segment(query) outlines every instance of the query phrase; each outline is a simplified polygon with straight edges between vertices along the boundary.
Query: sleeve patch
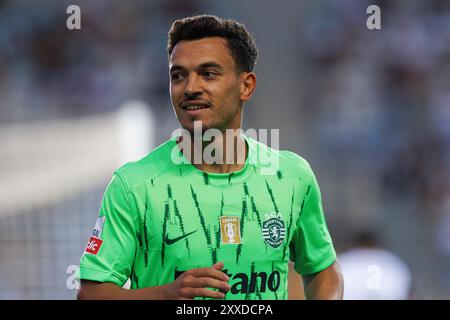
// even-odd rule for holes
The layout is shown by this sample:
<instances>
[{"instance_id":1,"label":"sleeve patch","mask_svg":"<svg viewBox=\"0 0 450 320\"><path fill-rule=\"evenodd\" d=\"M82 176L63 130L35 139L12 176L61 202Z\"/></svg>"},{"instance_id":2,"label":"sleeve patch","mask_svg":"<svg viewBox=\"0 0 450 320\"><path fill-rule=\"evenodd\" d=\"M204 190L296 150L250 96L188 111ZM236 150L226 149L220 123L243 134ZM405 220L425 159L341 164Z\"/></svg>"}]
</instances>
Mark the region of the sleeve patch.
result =
<instances>
[{"instance_id":1,"label":"sleeve patch","mask_svg":"<svg viewBox=\"0 0 450 320\"><path fill-rule=\"evenodd\" d=\"M94 236L91 236L85 250L86 253L97 255L98 251L99 251L101 246L103 242L104 241Z\"/></svg>"}]
</instances>

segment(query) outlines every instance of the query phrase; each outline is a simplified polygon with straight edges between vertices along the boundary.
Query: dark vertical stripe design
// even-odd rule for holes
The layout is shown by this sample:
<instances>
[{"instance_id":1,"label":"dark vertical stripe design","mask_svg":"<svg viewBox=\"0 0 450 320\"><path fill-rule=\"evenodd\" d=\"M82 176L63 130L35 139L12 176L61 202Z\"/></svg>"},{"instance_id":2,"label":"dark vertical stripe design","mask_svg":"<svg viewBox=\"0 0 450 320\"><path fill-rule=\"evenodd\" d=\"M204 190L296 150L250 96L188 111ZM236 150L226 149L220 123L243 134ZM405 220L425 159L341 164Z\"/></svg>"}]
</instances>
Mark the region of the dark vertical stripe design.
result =
<instances>
[{"instance_id":1,"label":"dark vertical stripe design","mask_svg":"<svg viewBox=\"0 0 450 320\"><path fill-rule=\"evenodd\" d=\"M213 250L213 264L217 263L218 259L217 258L217 252L219 248L220 244L220 228L219 228L216 226L214 226L214 231L216 246Z\"/></svg>"},{"instance_id":2,"label":"dark vertical stripe design","mask_svg":"<svg viewBox=\"0 0 450 320\"><path fill-rule=\"evenodd\" d=\"M161 251L161 260L162 266L164 266L165 250L165 245L164 238L166 237L167 227L167 223L169 219L170 215L169 203L166 200L165 205L164 219L162 229L162 237L161 242L162 240Z\"/></svg>"},{"instance_id":3,"label":"dark vertical stripe design","mask_svg":"<svg viewBox=\"0 0 450 320\"><path fill-rule=\"evenodd\" d=\"M283 175L281 171L279 169L277 172L277 176L279 180L283 179Z\"/></svg>"},{"instance_id":4,"label":"dark vertical stripe design","mask_svg":"<svg viewBox=\"0 0 450 320\"><path fill-rule=\"evenodd\" d=\"M291 199L290 214L289 223L286 235L286 239L289 240L290 238L291 229L293 221L293 207L294 203L295 187L293 187L292 195ZM288 242L284 247L283 252L283 256L282 260L286 259L285 258L288 247Z\"/></svg>"},{"instance_id":5,"label":"dark vertical stripe design","mask_svg":"<svg viewBox=\"0 0 450 320\"><path fill-rule=\"evenodd\" d=\"M256 217L259 225L262 231L262 223L259 211L256 206L253 195L250 198L252 211L256 214ZM268 249L268 248L267 244L263 239L263 242L265 246L266 254Z\"/></svg>"},{"instance_id":6,"label":"dark vertical stripe design","mask_svg":"<svg viewBox=\"0 0 450 320\"><path fill-rule=\"evenodd\" d=\"M204 183L205 185L209 185L209 177L207 173L203 172L202 176L203 174Z\"/></svg>"},{"instance_id":7,"label":"dark vertical stripe design","mask_svg":"<svg viewBox=\"0 0 450 320\"><path fill-rule=\"evenodd\" d=\"M185 234L184 222L183 221L182 215L181 215L177 204L177 200L173 200L173 201L175 216L179 219L180 223L180 227L183 235L184 234ZM186 237L185 240L185 244L189 257L191 254L190 252L189 237Z\"/></svg>"},{"instance_id":8,"label":"dark vertical stripe design","mask_svg":"<svg viewBox=\"0 0 450 320\"><path fill-rule=\"evenodd\" d=\"M247 183L245 183L243 184L244 192L245 196L249 196L249 191Z\"/></svg>"},{"instance_id":9,"label":"dark vertical stripe design","mask_svg":"<svg viewBox=\"0 0 450 320\"><path fill-rule=\"evenodd\" d=\"M142 251L144 249L143 244L142 235L142 231L137 231L136 234L136 236L138 240L139 247Z\"/></svg>"},{"instance_id":10,"label":"dark vertical stripe design","mask_svg":"<svg viewBox=\"0 0 450 320\"><path fill-rule=\"evenodd\" d=\"M217 260L217 249L211 245L213 244L211 243L212 244L208 246L208 250L209 250L211 254L211 258L213 265ZM210 226L207 227L207 232L212 242L212 239L213 235L215 235L215 231L213 228L212 231Z\"/></svg>"},{"instance_id":11,"label":"dark vertical stripe design","mask_svg":"<svg viewBox=\"0 0 450 320\"><path fill-rule=\"evenodd\" d=\"M168 184L167 187L168 198L171 199L172 199L172 189L170 184Z\"/></svg>"},{"instance_id":12,"label":"dark vertical stripe design","mask_svg":"<svg viewBox=\"0 0 450 320\"><path fill-rule=\"evenodd\" d=\"M217 257L217 253L220 248L221 244L221 236L220 221L220 217L223 215L224 201L223 191L222 190L221 197L221 202L218 220L219 218L218 224L219 222L218 226L214 226L215 243L215 247L213 253L213 264L217 263L218 259Z\"/></svg>"},{"instance_id":13,"label":"dark vertical stripe design","mask_svg":"<svg viewBox=\"0 0 450 320\"><path fill-rule=\"evenodd\" d=\"M131 273L131 277L130 277L133 284L134 282L136 289L139 289L139 280L136 274L136 272L134 268Z\"/></svg>"},{"instance_id":14,"label":"dark vertical stripe design","mask_svg":"<svg viewBox=\"0 0 450 320\"><path fill-rule=\"evenodd\" d=\"M260 215L255 203L254 198L252 195L250 198L251 203L252 211L256 213L257 220L260 227L262 228L262 223Z\"/></svg>"},{"instance_id":15,"label":"dark vertical stripe design","mask_svg":"<svg viewBox=\"0 0 450 320\"><path fill-rule=\"evenodd\" d=\"M144 259L145 267L149 266L148 265L148 253L149 249L148 236L148 232L147 219L149 208L150 207L148 198L148 194L146 191L145 200L144 219L143 226L144 240L145 248L144 255Z\"/></svg>"},{"instance_id":16,"label":"dark vertical stripe design","mask_svg":"<svg viewBox=\"0 0 450 320\"><path fill-rule=\"evenodd\" d=\"M228 177L228 184L231 184L231 180L233 173L230 173Z\"/></svg>"},{"instance_id":17,"label":"dark vertical stripe design","mask_svg":"<svg viewBox=\"0 0 450 320\"><path fill-rule=\"evenodd\" d=\"M267 181L268 180L265 180L268 193L269 193L271 200L274 206L275 212L278 213L279 213L278 209L278 205L277 207L273 194L273 192Z\"/></svg>"},{"instance_id":18,"label":"dark vertical stripe design","mask_svg":"<svg viewBox=\"0 0 450 320\"><path fill-rule=\"evenodd\" d=\"M244 197L246 198L250 197L249 191L247 183L244 183L243 185L244 193ZM252 209L251 214L252 212L251 217L249 216L247 216L247 219L253 221L254 221L254 214Z\"/></svg>"},{"instance_id":19,"label":"dark vertical stripe design","mask_svg":"<svg viewBox=\"0 0 450 320\"><path fill-rule=\"evenodd\" d=\"M308 186L307 190L302 202L300 210L299 217L300 217L303 211L304 206L305 202L309 195L311 186Z\"/></svg>"},{"instance_id":20,"label":"dark vertical stripe design","mask_svg":"<svg viewBox=\"0 0 450 320\"><path fill-rule=\"evenodd\" d=\"M221 196L221 203L220 212L220 216L224 215L223 214L224 202L224 196L223 191L222 189Z\"/></svg>"},{"instance_id":21,"label":"dark vertical stripe design","mask_svg":"<svg viewBox=\"0 0 450 320\"><path fill-rule=\"evenodd\" d=\"M240 221L241 231L241 243L239 244L238 245L236 253L236 264L240 263L239 262L239 259L241 255L242 251L242 242L244 238L244 234L245 218L247 216L248 212L246 199L244 197L242 204L242 208Z\"/></svg>"},{"instance_id":22,"label":"dark vertical stripe design","mask_svg":"<svg viewBox=\"0 0 450 320\"><path fill-rule=\"evenodd\" d=\"M211 240L210 235L207 230L203 215L199 206L197 195L194 190L192 186L193 185L190 185L191 191L191 195L194 201L195 206L197 210L198 216L199 216L202 227L204 234L208 247L208 249L211 248ZM211 260L212 262L213 258L211 255Z\"/></svg>"}]
</instances>

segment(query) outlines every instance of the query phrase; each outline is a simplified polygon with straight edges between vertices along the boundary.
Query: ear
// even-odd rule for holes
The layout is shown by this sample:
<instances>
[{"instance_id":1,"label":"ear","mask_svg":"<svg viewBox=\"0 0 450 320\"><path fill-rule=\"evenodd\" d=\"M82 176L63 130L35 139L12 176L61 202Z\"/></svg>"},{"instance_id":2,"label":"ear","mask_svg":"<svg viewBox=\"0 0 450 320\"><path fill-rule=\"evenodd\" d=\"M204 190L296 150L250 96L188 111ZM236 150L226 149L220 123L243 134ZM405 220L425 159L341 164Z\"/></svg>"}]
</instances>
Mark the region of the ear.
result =
<instances>
[{"instance_id":1,"label":"ear","mask_svg":"<svg viewBox=\"0 0 450 320\"><path fill-rule=\"evenodd\" d=\"M242 72L240 76L240 97L242 101L248 101L251 97L253 93L256 88L256 74L252 72Z\"/></svg>"}]
</instances>

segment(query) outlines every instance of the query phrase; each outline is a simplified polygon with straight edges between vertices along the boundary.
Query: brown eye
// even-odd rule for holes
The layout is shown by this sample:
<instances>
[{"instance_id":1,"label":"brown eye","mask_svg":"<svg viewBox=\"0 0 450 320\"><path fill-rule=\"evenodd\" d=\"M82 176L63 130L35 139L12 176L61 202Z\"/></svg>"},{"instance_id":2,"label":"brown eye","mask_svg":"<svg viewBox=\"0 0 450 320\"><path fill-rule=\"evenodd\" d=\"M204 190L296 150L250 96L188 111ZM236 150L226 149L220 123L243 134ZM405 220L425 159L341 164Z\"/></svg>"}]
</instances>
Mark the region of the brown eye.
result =
<instances>
[{"instance_id":1,"label":"brown eye","mask_svg":"<svg viewBox=\"0 0 450 320\"><path fill-rule=\"evenodd\" d=\"M204 76L207 78L214 78L217 74L213 72L207 71L205 73L204 71Z\"/></svg>"},{"instance_id":2,"label":"brown eye","mask_svg":"<svg viewBox=\"0 0 450 320\"><path fill-rule=\"evenodd\" d=\"M183 75L180 73L173 73L171 76L171 80L175 81L178 80L179 80L183 78Z\"/></svg>"}]
</instances>

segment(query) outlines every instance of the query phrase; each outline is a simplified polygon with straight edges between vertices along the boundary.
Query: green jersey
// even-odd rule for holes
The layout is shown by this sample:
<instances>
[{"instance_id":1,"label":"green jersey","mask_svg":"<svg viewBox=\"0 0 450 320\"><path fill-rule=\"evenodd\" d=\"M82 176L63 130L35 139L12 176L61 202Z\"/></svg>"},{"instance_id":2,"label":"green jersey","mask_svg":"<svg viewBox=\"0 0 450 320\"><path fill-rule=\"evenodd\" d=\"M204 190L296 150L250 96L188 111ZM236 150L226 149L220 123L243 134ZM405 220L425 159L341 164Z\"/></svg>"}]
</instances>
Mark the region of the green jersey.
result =
<instances>
[{"instance_id":1,"label":"green jersey","mask_svg":"<svg viewBox=\"0 0 450 320\"><path fill-rule=\"evenodd\" d=\"M181 155L175 139L170 139L139 161L126 164L115 172L105 192L96 225L80 262L80 279L114 283L122 287L130 277L132 289L155 286L170 283L185 271L193 268L208 267L219 261L225 262L223 270L230 278L231 289L225 299L287 299L288 261L292 260L298 273L304 275L316 273L330 266L337 258L324 218L319 187L310 166L303 158L292 152L275 150L245 135L248 153L244 167L240 171L223 174L203 172L187 161L180 163L172 162L174 149ZM267 165L262 163L263 154L265 159L277 159L273 172L267 175Z\"/></svg>"}]
</instances>

